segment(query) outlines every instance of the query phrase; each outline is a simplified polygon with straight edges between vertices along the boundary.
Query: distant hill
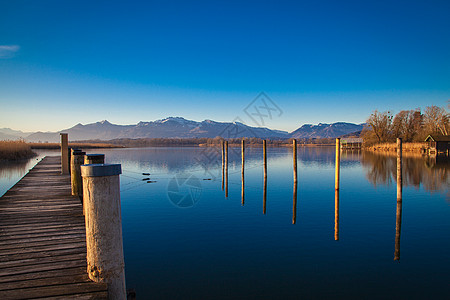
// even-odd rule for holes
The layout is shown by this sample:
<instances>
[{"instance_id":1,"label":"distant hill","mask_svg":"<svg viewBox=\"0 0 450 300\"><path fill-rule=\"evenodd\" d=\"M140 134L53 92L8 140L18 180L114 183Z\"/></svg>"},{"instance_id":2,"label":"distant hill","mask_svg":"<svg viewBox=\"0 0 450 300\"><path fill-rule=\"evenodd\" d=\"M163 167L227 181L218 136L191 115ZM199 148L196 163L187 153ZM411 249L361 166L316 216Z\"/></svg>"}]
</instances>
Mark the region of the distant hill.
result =
<instances>
[{"instance_id":1,"label":"distant hill","mask_svg":"<svg viewBox=\"0 0 450 300\"><path fill-rule=\"evenodd\" d=\"M25 136L27 141L34 142L59 142L60 138L59 134L62 132L68 133L70 141L91 140L108 140L126 138L136 139L141 138L213 138L219 136L226 138L233 138L252 137L278 139L297 138L334 138L354 133L362 130L364 124L357 124L341 122L330 124L326 124L320 123L317 125L306 124L291 133L283 131L260 127L253 127L237 122L218 122L211 120L206 120L199 122L185 119L181 117L170 117L164 119L146 122L142 122L132 125L121 125L113 124L105 120L98 122L84 125L78 124L70 128L56 132L36 132ZM5 131L5 134L12 134ZM21 132L15 132L16 135Z\"/></svg>"},{"instance_id":2,"label":"distant hill","mask_svg":"<svg viewBox=\"0 0 450 300\"><path fill-rule=\"evenodd\" d=\"M354 133L362 130L364 124L357 124L341 122L330 124L319 123L318 125L306 124L291 133L288 137L295 138L334 138L349 134L350 133Z\"/></svg>"},{"instance_id":3,"label":"distant hill","mask_svg":"<svg viewBox=\"0 0 450 300\"><path fill-rule=\"evenodd\" d=\"M16 140L22 138L26 138L31 133L28 133L16 130L13 130L9 128L0 128L0 140Z\"/></svg>"},{"instance_id":4,"label":"distant hill","mask_svg":"<svg viewBox=\"0 0 450 300\"><path fill-rule=\"evenodd\" d=\"M57 132L39 132L32 134L27 137L27 141L37 142L39 141L58 142L60 138L59 133L63 132L68 133L70 141L85 140L95 140L93 139L108 140L122 138L213 138L219 136L226 138L257 137L266 138L288 138L288 132L259 127L253 127L237 122L233 123L225 122L217 122L210 120L206 120L199 122L189 120L179 117L171 117L163 119L149 122L140 122L134 125L118 125L112 124L106 120L86 125L78 124L71 128Z\"/></svg>"}]
</instances>

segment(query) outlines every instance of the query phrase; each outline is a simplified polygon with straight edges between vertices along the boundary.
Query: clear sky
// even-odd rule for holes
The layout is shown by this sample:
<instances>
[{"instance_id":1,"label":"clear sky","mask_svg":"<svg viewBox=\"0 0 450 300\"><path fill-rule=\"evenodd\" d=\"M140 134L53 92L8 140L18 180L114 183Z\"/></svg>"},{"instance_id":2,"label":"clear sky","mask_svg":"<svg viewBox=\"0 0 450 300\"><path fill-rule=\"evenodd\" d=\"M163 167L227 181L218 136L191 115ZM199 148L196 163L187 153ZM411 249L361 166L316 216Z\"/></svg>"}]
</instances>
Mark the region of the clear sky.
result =
<instances>
[{"instance_id":1,"label":"clear sky","mask_svg":"<svg viewBox=\"0 0 450 300\"><path fill-rule=\"evenodd\" d=\"M395 113L400 110L435 105L447 107L450 95L450 1L242 1L37 1L1 0L0 5L0 126L27 131L53 131L68 128L78 123L90 123L105 119L118 124L132 124L174 116L195 120L231 121L238 117L247 124L254 125L244 110L260 92L264 91L282 112L263 124L271 128L291 131L306 123L364 122L373 110L389 110Z\"/></svg>"}]
</instances>

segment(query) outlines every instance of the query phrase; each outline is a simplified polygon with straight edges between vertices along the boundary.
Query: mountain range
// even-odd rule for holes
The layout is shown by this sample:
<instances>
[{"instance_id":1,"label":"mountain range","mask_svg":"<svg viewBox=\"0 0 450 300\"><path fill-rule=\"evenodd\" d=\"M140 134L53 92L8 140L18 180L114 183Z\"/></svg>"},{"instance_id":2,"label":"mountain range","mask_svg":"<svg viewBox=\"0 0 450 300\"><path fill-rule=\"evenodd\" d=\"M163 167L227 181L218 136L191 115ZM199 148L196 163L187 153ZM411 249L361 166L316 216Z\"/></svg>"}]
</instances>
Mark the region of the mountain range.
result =
<instances>
[{"instance_id":1,"label":"mountain range","mask_svg":"<svg viewBox=\"0 0 450 300\"><path fill-rule=\"evenodd\" d=\"M319 123L318 125L305 124L296 130L290 133L285 131L275 130L263 127L254 127L238 122L218 122L210 120L206 120L199 122L185 119L181 117L170 117L164 119L147 122L140 122L134 125L121 125L113 124L105 120L98 122L84 125L78 124L70 128L56 132L42 132L26 133L5 128L0 130L0 139L12 139L23 138L27 141L34 142L59 142L59 133L68 133L70 141L85 140L108 140L120 138L212 138L219 136L226 138L256 137L263 138L333 138L348 134L354 133L362 130L364 124L357 124L341 122L330 124Z\"/></svg>"}]
</instances>

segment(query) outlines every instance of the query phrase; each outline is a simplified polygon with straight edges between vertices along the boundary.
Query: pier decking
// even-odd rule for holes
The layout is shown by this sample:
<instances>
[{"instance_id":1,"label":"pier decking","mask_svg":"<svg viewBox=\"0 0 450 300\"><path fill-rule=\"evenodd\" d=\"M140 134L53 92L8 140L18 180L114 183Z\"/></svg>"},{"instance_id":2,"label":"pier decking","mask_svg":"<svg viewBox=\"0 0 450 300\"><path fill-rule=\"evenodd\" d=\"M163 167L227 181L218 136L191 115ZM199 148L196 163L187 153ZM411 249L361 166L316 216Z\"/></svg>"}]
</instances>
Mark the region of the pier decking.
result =
<instances>
[{"instance_id":1,"label":"pier decking","mask_svg":"<svg viewBox=\"0 0 450 300\"><path fill-rule=\"evenodd\" d=\"M63 299L107 299L107 284L92 282L87 276L85 226L81 202L77 197L71 196L70 175L61 175L61 168L60 157L46 157L38 164L0 199L0 299L33 299L40 298Z\"/></svg>"}]
</instances>

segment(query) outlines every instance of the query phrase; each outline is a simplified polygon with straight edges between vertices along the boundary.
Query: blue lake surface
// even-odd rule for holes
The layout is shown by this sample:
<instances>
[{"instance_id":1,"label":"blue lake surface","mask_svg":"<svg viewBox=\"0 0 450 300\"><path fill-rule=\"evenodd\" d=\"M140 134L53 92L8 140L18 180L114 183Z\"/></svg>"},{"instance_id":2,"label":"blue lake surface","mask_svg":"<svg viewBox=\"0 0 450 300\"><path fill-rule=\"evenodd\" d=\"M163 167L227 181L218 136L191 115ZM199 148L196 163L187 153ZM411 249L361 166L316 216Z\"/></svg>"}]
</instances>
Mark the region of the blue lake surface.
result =
<instances>
[{"instance_id":1,"label":"blue lake surface","mask_svg":"<svg viewBox=\"0 0 450 300\"><path fill-rule=\"evenodd\" d=\"M339 194L335 193L334 183L335 165L334 148L298 148L298 182L296 194L293 177L292 148L268 148L267 191L264 192L262 148L246 148L244 199L242 193L240 148L229 148L228 198L222 188L221 154L219 149L195 147L175 148L151 148L94 150L106 154L106 163L122 163L121 188L122 218L127 287L134 288L139 299L314 299L329 298L368 299L434 299L447 298L450 292L450 222L449 169L448 161L443 162L405 157L403 163L403 195L399 220L396 189L396 158L368 153L346 152L341 155L340 187Z\"/></svg>"}]
</instances>

